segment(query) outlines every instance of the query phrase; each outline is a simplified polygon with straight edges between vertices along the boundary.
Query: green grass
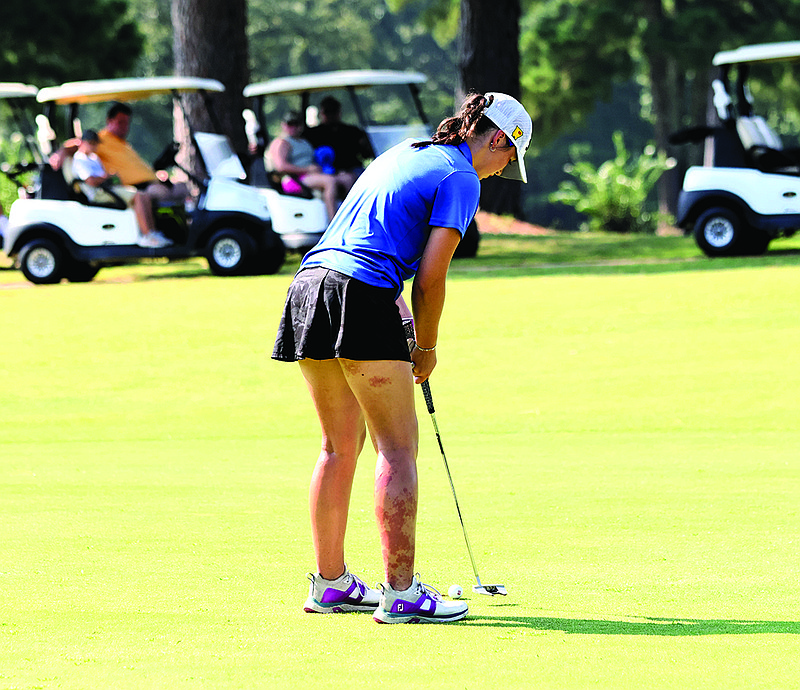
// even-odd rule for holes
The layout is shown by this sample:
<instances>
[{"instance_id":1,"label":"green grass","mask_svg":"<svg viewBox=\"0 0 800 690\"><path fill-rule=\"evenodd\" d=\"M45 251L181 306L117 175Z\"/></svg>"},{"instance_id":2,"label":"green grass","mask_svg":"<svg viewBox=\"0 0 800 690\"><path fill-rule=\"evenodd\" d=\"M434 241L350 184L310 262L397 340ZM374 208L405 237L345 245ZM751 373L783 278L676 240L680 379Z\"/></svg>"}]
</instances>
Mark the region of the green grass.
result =
<instances>
[{"instance_id":1,"label":"green grass","mask_svg":"<svg viewBox=\"0 0 800 690\"><path fill-rule=\"evenodd\" d=\"M506 584L508 598L470 597L471 616L461 624L442 626L376 626L367 615L309 616L301 611L312 561L306 505L307 483L319 443L316 420L296 366L272 362L268 357L292 264L275 277L214 279L200 262L103 270L92 284L28 288L14 271L0 271L3 332L0 416L0 688L336 688L340 687L577 688L790 688L800 676L800 591L797 586L800 485L796 298L800 258L791 242L759 259L702 260L685 238L641 238L642 242L577 237L484 239L481 258L453 265L433 387L439 425L483 581ZM471 570L431 425L420 399L421 495L418 565L425 579L437 585L471 584ZM370 582L380 578L379 546L371 508L372 457L365 452L356 478L348 539L348 562Z\"/></svg>"}]
</instances>

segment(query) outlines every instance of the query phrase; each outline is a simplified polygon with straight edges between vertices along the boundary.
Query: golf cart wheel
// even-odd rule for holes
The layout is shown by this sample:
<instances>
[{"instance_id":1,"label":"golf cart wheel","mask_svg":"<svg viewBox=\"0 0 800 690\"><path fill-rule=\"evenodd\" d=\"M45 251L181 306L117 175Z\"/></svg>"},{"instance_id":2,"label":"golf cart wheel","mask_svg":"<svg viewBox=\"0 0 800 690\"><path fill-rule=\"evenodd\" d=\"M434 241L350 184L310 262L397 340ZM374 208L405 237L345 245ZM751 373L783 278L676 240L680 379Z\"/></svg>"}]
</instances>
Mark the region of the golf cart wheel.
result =
<instances>
[{"instance_id":1,"label":"golf cart wheel","mask_svg":"<svg viewBox=\"0 0 800 690\"><path fill-rule=\"evenodd\" d=\"M99 268L88 263L77 261L73 261L66 271L66 276L69 281L75 283L82 283L89 282L97 275Z\"/></svg>"},{"instance_id":2,"label":"golf cart wheel","mask_svg":"<svg viewBox=\"0 0 800 690\"><path fill-rule=\"evenodd\" d=\"M237 276L246 274L255 254L255 246L251 237L243 230L232 228L218 231L210 239L206 254L210 269L213 274L219 276Z\"/></svg>"},{"instance_id":3,"label":"golf cart wheel","mask_svg":"<svg viewBox=\"0 0 800 690\"><path fill-rule=\"evenodd\" d=\"M60 282L65 273L66 263L63 252L57 244L49 239L39 238L30 242L23 247L20 253L20 266L23 273L28 280L35 284L54 284Z\"/></svg>"},{"instance_id":4,"label":"golf cart wheel","mask_svg":"<svg viewBox=\"0 0 800 690\"><path fill-rule=\"evenodd\" d=\"M731 256L741 253L745 247L745 237L748 229L743 219L734 211L725 207L714 207L707 210L699 216L695 224L693 234L698 247L708 256L712 257L725 256Z\"/></svg>"}]
</instances>

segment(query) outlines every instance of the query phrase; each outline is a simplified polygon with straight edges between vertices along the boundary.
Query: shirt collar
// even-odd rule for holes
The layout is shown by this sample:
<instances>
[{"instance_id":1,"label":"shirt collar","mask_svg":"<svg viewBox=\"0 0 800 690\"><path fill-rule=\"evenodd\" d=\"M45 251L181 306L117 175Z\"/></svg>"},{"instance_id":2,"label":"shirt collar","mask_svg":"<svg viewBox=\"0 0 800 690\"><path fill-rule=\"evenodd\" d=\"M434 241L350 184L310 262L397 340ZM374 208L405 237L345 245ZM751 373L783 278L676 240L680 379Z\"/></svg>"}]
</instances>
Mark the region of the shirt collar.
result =
<instances>
[{"instance_id":1,"label":"shirt collar","mask_svg":"<svg viewBox=\"0 0 800 690\"><path fill-rule=\"evenodd\" d=\"M467 142L463 142L457 146L459 150L464 156L469 163L472 164L472 154Z\"/></svg>"}]
</instances>

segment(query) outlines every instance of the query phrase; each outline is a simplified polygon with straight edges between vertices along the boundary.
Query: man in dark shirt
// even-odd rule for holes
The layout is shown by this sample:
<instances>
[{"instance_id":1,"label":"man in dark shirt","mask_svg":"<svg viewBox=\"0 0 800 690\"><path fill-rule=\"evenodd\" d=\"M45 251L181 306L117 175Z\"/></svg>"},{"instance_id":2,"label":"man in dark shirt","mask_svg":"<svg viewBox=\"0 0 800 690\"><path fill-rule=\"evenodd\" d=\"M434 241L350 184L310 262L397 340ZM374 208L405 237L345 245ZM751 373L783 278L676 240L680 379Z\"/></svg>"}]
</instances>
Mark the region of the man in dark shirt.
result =
<instances>
[{"instance_id":1,"label":"man in dark shirt","mask_svg":"<svg viewBox=\"0 0 800 690\"><path fill-rule=\"evenodd\" d=\"M374 154L366 133L358 127L343 123L341 119L341 103L335 98L327 95L320 103L320 124L307 130L304 135L314 148L329 147L335 152L332 166L335 170L337 179L346 193L363 170L366 159L374 158Z\"/></svg>"}]
</instances>

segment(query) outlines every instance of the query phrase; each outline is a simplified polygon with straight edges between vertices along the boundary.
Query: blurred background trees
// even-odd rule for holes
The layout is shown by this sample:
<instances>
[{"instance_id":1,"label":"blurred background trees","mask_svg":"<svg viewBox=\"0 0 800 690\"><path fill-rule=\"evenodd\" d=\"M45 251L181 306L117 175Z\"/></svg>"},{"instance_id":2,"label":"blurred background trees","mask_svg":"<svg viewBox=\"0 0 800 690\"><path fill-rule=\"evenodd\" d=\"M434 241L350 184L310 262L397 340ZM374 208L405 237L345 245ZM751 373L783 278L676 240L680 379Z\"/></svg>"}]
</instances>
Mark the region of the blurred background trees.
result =
<instances>
[{"instance_id":1,"label":"blurred background trees","mask_svg":"<svg viewBox=\"0 0 800 690\"><path fill-rule=\"evenodd\" d=\"M795 39L800 33L800 0L776 0L769 4L747 0L630 0L622 11L615 0L297 0L289 4L265 0L79 0L5 0L0 8L0 80L29 82L41 87L65 81L106 77L159 75L180 72L221 79L228 89L223 101L223 120L239 151L243 146L241 86L250 81L306 72L354 68L385 68L421 71L430 78L421 96L434 124L449 114L466 90L498 90L519 95L534 117L534 140L528 158L530 184L523 187L502 180L484 199L484 207L548 226L576 229L585 217L550 197L570 175L564 169L578 145L583 160L596 167L616 156L612 132L623 131L626 148L635 158L652 142L660 153L675 158L678 165L660 177L657 187L660 211L672 211L685 167L699 161L699 148L671 148L666 139L671 131L705 122L713 53L748 43ZM784 134L799 125L797 80L786 71L753 88L780 100L786 114L769 122ZM163 115L142 110L144 124L156 123ZM0 105L0 140L9 128ZM646 202L655 205L655 193Z\"/></svg>"}]
</instances>

